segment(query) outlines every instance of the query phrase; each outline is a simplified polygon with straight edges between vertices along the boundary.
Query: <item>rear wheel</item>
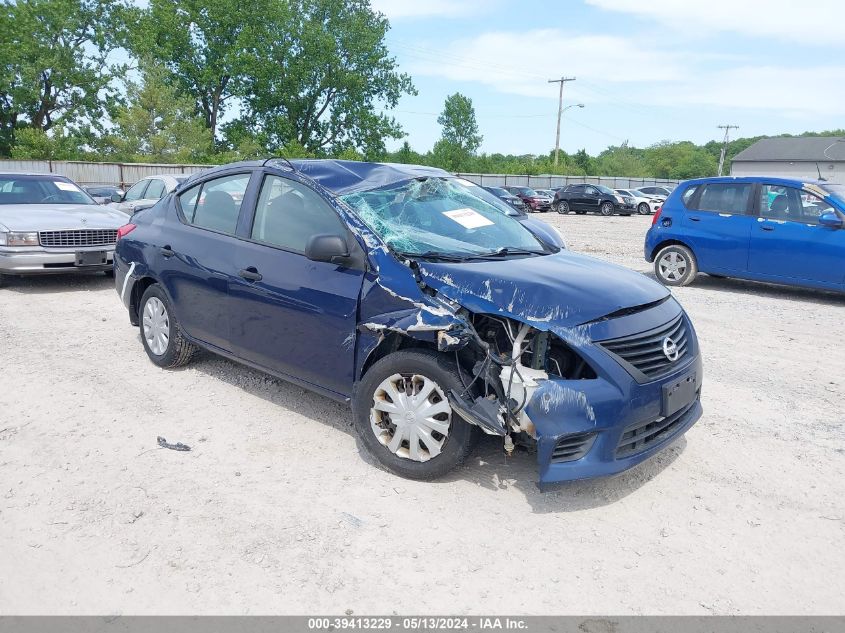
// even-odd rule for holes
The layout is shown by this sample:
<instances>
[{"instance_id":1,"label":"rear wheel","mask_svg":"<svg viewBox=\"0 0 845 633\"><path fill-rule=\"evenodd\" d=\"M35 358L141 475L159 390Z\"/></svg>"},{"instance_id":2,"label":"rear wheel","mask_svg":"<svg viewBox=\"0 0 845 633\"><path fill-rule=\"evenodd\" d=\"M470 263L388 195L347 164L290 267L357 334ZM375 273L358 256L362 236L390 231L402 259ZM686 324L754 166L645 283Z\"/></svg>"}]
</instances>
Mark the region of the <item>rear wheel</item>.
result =
<instances>
[{"instance_id":1,"label":"rear wheel","mask_svg":"<svg viewBox=\"0 0 845 633\"><path fill-rule=\"evenodd\" d=\"M557 202L555 209L559 214L568 214L570 211L570 207L568 202L564 200L561 200Z\"/></svg>"},{"instance_id":2,"label":"rear wheel","mask_svg":"<svg viewBox=\"0 0 845 633\"><path fill-rule=\"evenodd\" d=\"M190 359L196 350L195 346L184 337L167 296L158 284L153 284L145 291L140 304L140 326L142 343L147 354L152 362L161 368L175 368L186 364Z\"/></svg>"},{"instance_id":3,"label":"rear wheel","mask_svg":"<svg viewBox=\"0 0 845 633\"><path fill-rule=\"evenodd\" d=\"M477 439L478 429L463 420L453 412L448 400L448 392L453 389L460 393L464 390L455 363L443 355L427 350L402 350L389 355L376 362L366 373L359 386L354 407L354 423L364 445L385 469L406 478L422 480L432 480L442 476L464 462Z\"/></svg>"},{"instance_id":4,"label":"rear wheel","mask_svg":"<svg viewBox=\"0 0 845 633\"><path fill-rule=\"evenodd\" d=\"M601 203L600 210L601 215L606 216L611 216L614 211L614 204L608 201Z\"/></svg>"},{"instance_id":5,"label":"rear wheel","mask_svg":"<svg viewBox=\"0 0 845 633\"><path fill-rule=\"evenodd\" d=\"M642 202L638 205L637 209L639 214L642 215L646 215L650 214L650 208L648 204L644 202Z\"/></svg>"},{"instance_id":6,"label":"rear wheel","mask_svg":"<svg viewBox=\"0 0 845 633\"><path fill-rule=\"evenodd\" d=\"M697 273L697 261L691 250L684 246L675 244L665 247L658 252L654 262L654 271L659 281L668 286L685 286L692 282Z\"/></svg>"}]
</instances>

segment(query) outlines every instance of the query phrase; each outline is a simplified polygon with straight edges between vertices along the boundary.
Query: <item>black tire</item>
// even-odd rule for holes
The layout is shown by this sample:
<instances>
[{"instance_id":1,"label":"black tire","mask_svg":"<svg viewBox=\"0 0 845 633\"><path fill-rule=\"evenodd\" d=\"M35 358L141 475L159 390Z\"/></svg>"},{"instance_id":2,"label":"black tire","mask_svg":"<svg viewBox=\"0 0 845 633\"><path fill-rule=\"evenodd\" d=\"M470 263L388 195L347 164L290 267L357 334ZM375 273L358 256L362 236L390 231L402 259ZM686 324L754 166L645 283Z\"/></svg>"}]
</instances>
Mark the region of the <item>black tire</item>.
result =
<instances>
[{"instance_id":1,"label":"black tire","mask_svg":"<svg viewBox=\"0 0 845 633\"><path fill-rule=\"evenodd\" d=\"M195 345L185 338L173 311L172 306L166 294L158 284L153 284L147 288L141 299L139 310L140 333L143 346L150 360L157 366L168 369L176 368L187 364L197 349ZM148 302L153 298L157 299L164 306L167 323L168 341L163 353L157 354L152 350L145 334L145 310Z\"/></svg>"},{"instance_id":2,"label":"black tire","mask_svg":"<svg viewBox=\"0 0 845 633\"><path fill-rule=\"evenodd\" d=\"M353 407L353 423L363 443L374 458L388 471L405 478L428 481L441 477L462 464L470 453L478 437L479 428L466 422L455 414L451 413L449 428L439 454L424 461L415 461L407 457L399 457L380 441L372 427L371 416L376 394L381 384L395 374L405 377L417 375L433 381L445 397L453 389L460 393L464 388L454 362L445 355L427 350L400 350L377 361L365 374L358 386ZM390 424L389 417L382 424ZM407 442L402 441L403 450Z\"/></svg>"},{"instance_id":3,"label":"black tire","mask_svg":"<svg viewBox=\"0 0 845 633\"><path fill-rule=\"evenodd\" d=\"M692 251L684 245L674 244L660 249L654 260L654 271L658 280L665 285L674 287L685 286L692 282L698 273L697 261ZM672 259L674 259L676 268L672 268Z\"/></svg>"},{"instance_id":4,"label":"black tire","mask_svg":"<svg viewBox=\"0 0 845 633\"><path fill-rule=\"evenodd\" d=\"M104 271L103 271L105 276L112 278L114 277L114 271L113 269L109 269Z\"/></svg>"},{"instance_id":5,"label":"black tire","mask_svg":"<svg viewBox=\"0 0 845 633\"><path fill-rule=\"evenodd\" d=\"M564 200L559 200L556 204L555 210L560 214L568 214L570 211L570 207L568 201Z\"/></svg>"},{"instance_id":6,"label":"black tire","mask_svg":"<svg viewBox=\"0 0 845 633\"><path fill-rule=\"evenodd\" d=\"M615 205L609 201L605 201L601 203L599 211L601 215L607 217L612 216L615 210Z\"/></svg>"},{"instance_id":7,"label":"black tire","mask_svg":"<svg viewBox=\"0 0 845 633\"><path fill-rule=\"evenodd\" d=\"M4 287L5 286L7 282L9 277L6 275L0 274L0 288Z\"/></svg>"},{"instance_id":8,"label":"black tire","mask_svg":"<svg viewBox=\"0 0 845 633\"><path fill-rule=\"evenodd\" d=\"M647 202L642 202L638 204L637 210L640 215L649 215L651 212L650 207Z\"/></svg>"}]
</instances>

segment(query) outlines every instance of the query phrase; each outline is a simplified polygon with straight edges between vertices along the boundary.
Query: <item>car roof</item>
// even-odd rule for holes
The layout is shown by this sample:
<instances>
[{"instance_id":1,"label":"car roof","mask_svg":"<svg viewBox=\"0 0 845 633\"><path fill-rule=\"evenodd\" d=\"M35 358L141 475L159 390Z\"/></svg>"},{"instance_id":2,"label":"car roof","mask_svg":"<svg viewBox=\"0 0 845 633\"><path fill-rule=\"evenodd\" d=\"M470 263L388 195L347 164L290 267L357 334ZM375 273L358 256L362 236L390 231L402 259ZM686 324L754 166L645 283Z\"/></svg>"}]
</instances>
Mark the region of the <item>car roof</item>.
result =
<instances>
[{"instance_id":1,"label":"car roof","mask_svg":"<svg viewBox=\"0 0 845 633\"><path fill-rule=\"evenodd\" d=\"M807 184L811 184L819 187L836 183L815 179L800 179L776 177L758 176L744 176L740 177L728 176L716 177L700 178L684 181L682 184L686 186L690 185L710 183L766 183L787 186L800 187Z\"/></svg>"},{"instance_id":2,"label":"car roof","mask_svg":"<svg viewBox=\"0 0 845 633\"><path fill-rule=\"evenodd\" d=\"M57 178L61 178L69 180L71 179L69 177L61 174L42 172L16 171L5 171L0 173L0 177L5 177L9 176L13 177L22 176L39 176Z\"/></svg>"},{"instance_id":3,"label":"car roof","mask_svg":"<svg viewBox=\"0 0 845 633\"><path fill-rule=\"evenodd\" d=\"M399 182L426 177L454 177L451 173L441 169L428 166L327 159L299 159L291 160L278 158L265 160L243 161L217 167L194 174L180 185L181 191L198 179L241 169L253 169L263 167L277 168L282 171L291 170L307 177L338 196L355 192L375 189Z\"/></svg>"}]
</instances>

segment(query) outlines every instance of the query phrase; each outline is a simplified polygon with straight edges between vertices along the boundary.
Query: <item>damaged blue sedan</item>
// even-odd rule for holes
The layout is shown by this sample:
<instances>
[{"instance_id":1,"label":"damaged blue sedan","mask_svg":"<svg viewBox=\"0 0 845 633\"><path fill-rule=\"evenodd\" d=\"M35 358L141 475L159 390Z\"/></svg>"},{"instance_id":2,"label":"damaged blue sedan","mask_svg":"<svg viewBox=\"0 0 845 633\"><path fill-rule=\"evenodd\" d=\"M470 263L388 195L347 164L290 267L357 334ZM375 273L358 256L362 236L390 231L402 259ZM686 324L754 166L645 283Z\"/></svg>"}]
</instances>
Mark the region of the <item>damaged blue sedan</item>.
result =
<instances>
[{"instance_id":1,"label":"damaged blue sedan","mask_svg":"<svg viewBox=\"0 0 845 633\"><path fill-rule=\"evenodd\" d=\"M541 484L620 473L655 454L689 429L701 415L702 364L693 325L668 290L640 274L563 249L555 232L514 220L474 184L435 168L340 161L273 159L228 165L197 174L120 230L114 261L116 288L152 362L165 369L184 365L199 347L352 405L354 424L364 445L387 470L405 477L428 480L444 475L467 459L480 432L499 437L505 452L524 445L536 454Z\"/></svg>"}]
</instances>

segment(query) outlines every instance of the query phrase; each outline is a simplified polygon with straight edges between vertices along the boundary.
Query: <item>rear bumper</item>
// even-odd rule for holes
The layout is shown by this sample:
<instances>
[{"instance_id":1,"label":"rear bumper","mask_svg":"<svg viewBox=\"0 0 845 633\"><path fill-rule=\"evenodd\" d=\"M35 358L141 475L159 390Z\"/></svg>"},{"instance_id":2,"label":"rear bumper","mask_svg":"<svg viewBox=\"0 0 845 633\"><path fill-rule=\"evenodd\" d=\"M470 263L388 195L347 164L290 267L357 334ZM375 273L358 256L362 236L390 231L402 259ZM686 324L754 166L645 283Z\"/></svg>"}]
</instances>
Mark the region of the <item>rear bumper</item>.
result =
<instances>
[{"instance_id":1,"label":"rear bumper","mask_svg":"<svg viewBox=\"0 0 845 633\"><path fill-rule=\"evenodd\" d=\"M16 248L0 247L0 273L16 275L99 271L111 269L114 253L114 245L104 246L52 249L46 249L39 247ZM103 252L105 256L103 264L80 266L76 265L76 252Z\"/></svg>"}]
</instances>

